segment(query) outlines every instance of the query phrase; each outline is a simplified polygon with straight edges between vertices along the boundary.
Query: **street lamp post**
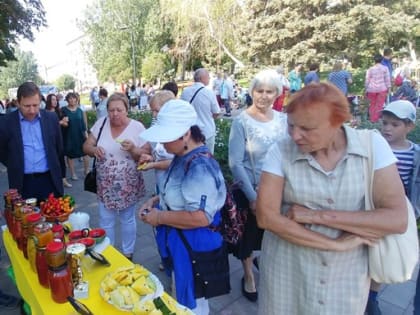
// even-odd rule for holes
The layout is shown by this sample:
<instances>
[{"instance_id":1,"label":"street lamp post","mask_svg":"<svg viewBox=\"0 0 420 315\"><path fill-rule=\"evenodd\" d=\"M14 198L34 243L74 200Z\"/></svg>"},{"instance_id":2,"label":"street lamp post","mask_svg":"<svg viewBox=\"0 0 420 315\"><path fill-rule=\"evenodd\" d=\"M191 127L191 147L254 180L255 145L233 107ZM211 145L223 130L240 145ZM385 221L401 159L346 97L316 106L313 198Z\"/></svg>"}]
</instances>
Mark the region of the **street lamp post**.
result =
<instances>
[{"instance_id":1,"label":"street lamp post","mask_svg":"<svg viewBox=\"0 0 420 315\"><path fill-rule=\"evenodd\" d=\"M135 47L134 38L134 34L131 28L127 26L123 26L118 28L121 30L129 30L130 34L131 48L132 52L131 56L132 68L132 84L135 85L136 83L136 77L137 75L135 57Z\"/></svg>"},{"instance_id":2,"label":"street lamp post","mask_svg":"<svg viewBox=\"0 0 420 315\"><path fill-rule=\"evenodd\" d=\"M135 85L136 85L136 77L137 75L136 70L135 53L134 36L134 35L131 29L130 30L131 45L132 51L132 67L133 73L132 84Z\"/></svg>"}]
</instances>

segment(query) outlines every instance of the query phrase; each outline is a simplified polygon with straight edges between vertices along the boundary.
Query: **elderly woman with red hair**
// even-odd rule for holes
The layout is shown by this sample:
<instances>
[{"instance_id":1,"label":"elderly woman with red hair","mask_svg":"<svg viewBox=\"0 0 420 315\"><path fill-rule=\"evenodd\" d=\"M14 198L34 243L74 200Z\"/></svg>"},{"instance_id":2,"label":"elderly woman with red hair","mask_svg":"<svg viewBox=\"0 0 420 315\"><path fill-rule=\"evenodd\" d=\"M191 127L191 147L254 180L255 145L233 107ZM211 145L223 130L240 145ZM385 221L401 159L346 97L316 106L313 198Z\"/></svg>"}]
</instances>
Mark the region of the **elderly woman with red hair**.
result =
<instances>
[{"instance_id":1,"label":"elderly woman with red hair","mask_svg":"<svg viewBox=\"0 0 420 315\"><path fill-rule=\"evenodd\" d=\"M373 201L376 209L367 212L364 207L365 185L363 161L368 158L368 149L363 147L360 132L343 124L350 118L347 99L339 89L327 82L307 86L293 95L287 107L289 136L271 146L262 170L257 199L257 222L265 231L262 246L260 266L260 287L259 314L315 314L363 314L369 293L368 256L367 246L386 235L405 232L407 225L407 213L404 192L393 155L384 138L377 133L371 133L372 151L381 159L373 159Z\"/></svg>"}]
</instances>

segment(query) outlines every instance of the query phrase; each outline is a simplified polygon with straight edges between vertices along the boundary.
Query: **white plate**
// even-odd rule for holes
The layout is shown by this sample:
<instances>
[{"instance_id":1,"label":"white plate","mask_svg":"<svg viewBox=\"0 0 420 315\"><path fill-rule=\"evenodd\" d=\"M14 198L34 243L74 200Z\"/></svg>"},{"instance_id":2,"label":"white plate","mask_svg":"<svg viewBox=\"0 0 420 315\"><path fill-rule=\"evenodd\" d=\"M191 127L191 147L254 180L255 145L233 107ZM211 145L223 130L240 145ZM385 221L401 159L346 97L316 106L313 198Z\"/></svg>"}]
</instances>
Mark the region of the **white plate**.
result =
<instances>
[{"instance_id":1,"label":"white plate","mask_svg":"<svg viewBox=\"0 0 420 315\"><path fill-rule=\"evenodd\" d=\"M155 292L141 297L139 301L144 302L150 300L152 300L163 295L164 291L163 285L160 281L154 274L150 273L148 276L154 283L156 287L156 288ZM123 311L131 311L134 305L128 305L121 307L114 305L110 298L109 300L108 298L107 302L117 308ZM100 294L103 299L104 297L104 293L102 287L100 289ZM108 277L109 275L105 276Z\"/></svg>"}]
</instances>

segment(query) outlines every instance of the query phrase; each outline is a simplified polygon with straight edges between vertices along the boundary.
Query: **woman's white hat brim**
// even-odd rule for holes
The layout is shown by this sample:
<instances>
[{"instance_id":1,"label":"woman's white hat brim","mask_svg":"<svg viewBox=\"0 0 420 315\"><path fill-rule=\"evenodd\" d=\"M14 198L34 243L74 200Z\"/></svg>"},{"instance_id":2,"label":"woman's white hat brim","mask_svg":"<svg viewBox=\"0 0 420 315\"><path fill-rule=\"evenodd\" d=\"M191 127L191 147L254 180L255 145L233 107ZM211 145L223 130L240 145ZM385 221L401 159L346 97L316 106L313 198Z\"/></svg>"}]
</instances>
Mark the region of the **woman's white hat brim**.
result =
<instances>
[{"instance_id":1,"label":"woman's white hat brim","mask_svg":"<svg viewBox=\"0 0 420 315\"><path fill-rule=\"evenodd\" d=\"M149 142L155 142L164 143L171 142L177 140L185 134L189 130L191 126L185 128L185 126L180 126L176 127L166 126L156 124L141 133L139 136Z\"/></svg>"},{"instance_id":2,"label":"woman's white hat brim","mask_svg":"<svg viewBox=\"0 0 420 315\"><path fill-rule=\"evenodd\" d=\"M197 115L193 106L183 100L175 99L167 102L162 106L157 116L156 123L146 130L141 133L140 137L150 142L156 142L165 143L175 141L184 135L191 127L197 123Z\"/></svg>"}]
</instances>

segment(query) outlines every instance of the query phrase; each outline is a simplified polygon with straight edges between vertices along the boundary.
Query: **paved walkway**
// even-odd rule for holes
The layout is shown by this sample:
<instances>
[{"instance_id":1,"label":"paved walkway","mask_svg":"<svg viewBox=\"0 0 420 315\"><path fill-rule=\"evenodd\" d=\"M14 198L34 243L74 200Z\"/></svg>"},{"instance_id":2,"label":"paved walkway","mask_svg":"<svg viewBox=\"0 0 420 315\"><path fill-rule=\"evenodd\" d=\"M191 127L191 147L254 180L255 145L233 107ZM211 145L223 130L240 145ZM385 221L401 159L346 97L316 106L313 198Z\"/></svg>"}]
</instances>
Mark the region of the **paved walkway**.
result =
<instances>
[{"instance_id":1,"label":"paved walkway","mask_svg":"<svg viewBox=\"0 0 420 315\"><path fill-rule=\"evenodd\" d=\"M210 299L211 315L255 315L257 312L257 303L252 303L248 301L241 295L240 280L242 277L242 270L240 262L233 257L230 257L231 275L231 282L232 290L230 294L220 297ZM397 285L387 286L382 289L379 297L381 310L383 315L406 315L413 314L412 304L415 287L415 281L411 280L406 283ZM164 285L169 293L169 278L157 269L160 261L156 248L152 228L138 220L137 239L134 261L143 265L158 276ZM90 223L91 227L98 227L97 203L95 195L84 191L82 180L72 181L73 187L65 189L66 193L73 195L76 201L76 210L89 213L91 218ZM11 281L6 275L6 269L9 265L9 261L0 236L0 244L2 251L0 265L0 290L14 294L18 294L16 289ZM147 190L147 196L152 195L154 184L154 177L152 171L144 172ZM4 192L8 188L5 168L0 163L0 192ZM0 314L5 315L17 315L21 313L17 310L3 310L0 306ZM76 162L79 178L83 178L82 162ZM4 219L0 219L0 225L5 224ZM3 207L3 201L0 201L0 207ZM258 273L255 269L255 273L258 281ZM96 294L94 291L89 294Z\"/></svg>"}]
</instances>

